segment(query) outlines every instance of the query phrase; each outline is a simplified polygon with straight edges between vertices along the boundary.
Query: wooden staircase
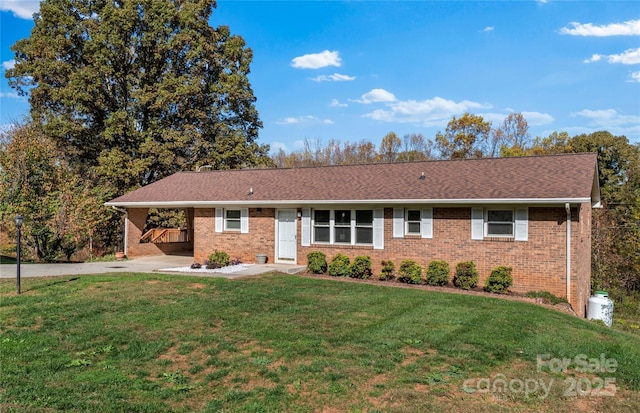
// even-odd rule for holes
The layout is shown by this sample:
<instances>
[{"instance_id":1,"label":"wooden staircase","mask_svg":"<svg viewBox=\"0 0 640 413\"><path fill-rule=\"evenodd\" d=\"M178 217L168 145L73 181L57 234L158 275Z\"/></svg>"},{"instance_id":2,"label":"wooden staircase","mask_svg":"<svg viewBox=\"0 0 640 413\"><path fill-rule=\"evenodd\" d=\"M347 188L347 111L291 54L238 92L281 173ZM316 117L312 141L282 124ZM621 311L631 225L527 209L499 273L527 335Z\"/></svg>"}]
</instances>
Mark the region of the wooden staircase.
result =
<instances>
[{"instance_id":1,"label":"wooden staircase","mask_svg":"<svg viewBox=\"0 0 640 413\"><path fill-rule=\"evenodd\" d=\"M174 228L156 228L148 230L141 238L140 241L142 243L161 243L184 242L188 242L188 232L186 229Z\"/></svg>"}]
</instances>

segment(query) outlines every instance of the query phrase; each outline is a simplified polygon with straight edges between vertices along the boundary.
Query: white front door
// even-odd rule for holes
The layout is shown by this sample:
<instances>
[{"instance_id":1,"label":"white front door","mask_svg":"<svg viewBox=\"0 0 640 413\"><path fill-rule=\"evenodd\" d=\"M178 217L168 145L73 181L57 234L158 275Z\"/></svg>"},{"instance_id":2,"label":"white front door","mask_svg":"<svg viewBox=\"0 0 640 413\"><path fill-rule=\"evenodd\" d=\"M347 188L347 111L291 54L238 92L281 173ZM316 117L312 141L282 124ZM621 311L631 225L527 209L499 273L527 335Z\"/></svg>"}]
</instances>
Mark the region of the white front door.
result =
<instances>
[{"instance_id":1,"label":"white front door","mask_svg":"<svg viewBox=\"0 0 640 413\"><path fill-rule=\"evenodd\" d=\"M296 238L297 228L296 209L282 209L277 211L277 220L276 224L277 228L277 241L276 261L281 261L295 263L297 250L296 244L297 242Z\"/></svg>"}]
</instances>

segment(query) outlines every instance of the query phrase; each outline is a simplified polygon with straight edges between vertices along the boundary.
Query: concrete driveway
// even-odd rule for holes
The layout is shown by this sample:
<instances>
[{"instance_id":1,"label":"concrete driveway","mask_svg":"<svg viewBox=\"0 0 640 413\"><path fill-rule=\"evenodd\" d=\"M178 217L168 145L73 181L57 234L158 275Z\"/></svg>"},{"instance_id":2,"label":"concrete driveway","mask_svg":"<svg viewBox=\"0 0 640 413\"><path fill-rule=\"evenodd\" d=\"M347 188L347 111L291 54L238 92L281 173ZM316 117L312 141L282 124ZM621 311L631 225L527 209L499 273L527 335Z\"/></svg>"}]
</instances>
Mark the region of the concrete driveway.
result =
<instances>
[{"instance_id":1,"label":"concrete driveway","mask_svg":"<svg viewBox=\"0 0 640 413\"><path fill-rule=\"evenodd\" d=\"M193 262L193 258L189 256L168 255L164 256L143 257L121 261L78 263L45 263L41 264L25 263L21 264L21 277L35 277L107 273L122 272L157 272L169 268L187 267ZM169 271L169 273L176 273L195 276L214 276L232 278L275 271L294 273L302 271L306 268L288 264L265 264L261 265L255 264L244 269L230 274L212 273L184 273L176 271ZM16 278L17 264L0 264L0 278Z\"/></svg>"}]
</instances>

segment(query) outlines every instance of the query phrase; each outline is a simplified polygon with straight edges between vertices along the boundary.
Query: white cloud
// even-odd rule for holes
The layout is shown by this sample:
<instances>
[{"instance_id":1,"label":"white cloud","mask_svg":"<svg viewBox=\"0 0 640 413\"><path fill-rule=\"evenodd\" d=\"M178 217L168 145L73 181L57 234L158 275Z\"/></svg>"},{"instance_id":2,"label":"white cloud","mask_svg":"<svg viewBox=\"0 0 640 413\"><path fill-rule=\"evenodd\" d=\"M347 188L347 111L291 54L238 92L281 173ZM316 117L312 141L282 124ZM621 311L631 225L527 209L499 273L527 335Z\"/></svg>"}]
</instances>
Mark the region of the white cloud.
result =
<instances>
[{"instance_id":1,"label":"white cloud","mask_svg":"<svg viewBox=\"0 0 640 413\"><path fill-rule=\"evenodd\" d=\"M569 23L569 27L565 27L559 30L561 34L577 36L594 36L598 37L619 36L636 36L640 35L640 20L631 20L623 23L613 23L601 26L594 25L591 23L582 24L577 22L573 22Z\"/></svg>"},{"instance_id":2,"label":"white cloud","mask_svg":"<svg viewBox=\"0 0 640 413\"><path fill-rule=\"evenodd\" d=\"M590 126L592 126L608 130L614 127L618 128L627 126L631 127L640 125L640 116L634 115L625 115L619 114L616 110L612 109L596 110L584 109L584 110L572 113L571 116L587 118Z\"/></svg>"},{"instance_id":3,"label":"white cloud","mask_svg":"<svg viewBox=\"0 0 640 413\"><path fill-rule=\"evenodd\" d=\"M287 148L286 144L283 143L278 141L274 141L270 143L269 142L270 148L270 153L274 154L279 152L280 148L281 149L286 153L287 152Z\"/></svg>"},{"instance_id":4,"label":"white cloud","mask_svg":"<svg viewBox=\"0 0 640 413\"><path fill-rule=\"evenodd\" d=\"M607 59L607 63L619 63L629 65L636 64L640 64L640 48L635 49L628 49L623 52L619 54L606 55L594 54L591 58L584 61L586 63L596 62L602 60L603 58Z\"/></svg>"},{"instance_id":5,"label":"white cloud","mask_svg":"<svg viewBox=\"0 0 640 413\"><path fill-rule=\"evenodd\" d=\"M603 56L599 54L593 54L591 58L584 60L584 63L588 63L600 61L601 60Z\"/></svg>"},{"instance_id":6,"label":"white cloud","mask_svg":"<svg viewBox=\"0 0 640 413\"><path fill-rule=\"evenodd\" d=\"M397 100L394 94L383 89L379 88L375 88L366 93L362 95L360 100L353 100L356 102L366 104L382 102L393 102Z\"/></svg>"},{"instance_id":7,"label":"white cloud","mask_svg":"<svg viewBox=\"0 0 640 413\"><path fill-rule=\"evenodd\" d=\"M341 59L338 51L332 51L326 50L320 53L310 54L296 57L292 59L291 66L295 68L306 69L316 69L330 66L334 66L338 67L341 66Z\"/></svg>"},{"instance_id":8,"label":"white cloud","mask_svg":"<svg viewBox=\"0 0 640 413\"><path fill-rule=\"evenodd\" d=\"M494 27L492 26L488 26L482 30L484 31L482 32L489 32L494 31Z\"/></svg>"},{"instance_id":9,"label":"white cloud","mask_svg":"<svg viewBox=\"0 0 640 413\"><path fill-rule=\"evenodd\" d=\"M333 124L334 122L329 119L319 119L318 117L310 115L294 117L287 117L281 120L276 122L276 124L283 125L289 125L318 124Z\"/></svg>"},{"instance_id":10,"label":"white cloud","mask_svg":"<svg viewBox=\"0 0 640 413\"><path fill-rule=\"evenodd\" d=\"M333 98L329 105L331 107L348 107L348 104L344 103L342 103L338 100Z\"/></svg>"},{"instance_id":11,"label":"white cloud","mask_svg":"<svg viewBox=\"0 0 640 413\"><path fill-rule=\"evenodd\" d=\"M33 14L39 11L40 7L40 0L0 0L0 11L8 11L13 13L16 17L24 19L32 19Z\"/></svg>"},{"instance_id":12,"label":"white cloud","mask_svg":"<svg viewBox=\"0 0 640 413\"><path fill-rule=\"evenodd\" d=\"M6 70L14 68L15 64L16 63L14 59L8 61L2 62L2 68Z\"/></svg>"},{"instance_id":13,"label":"white cloud","mask_svg":"<svg viewBox=\"0 0 640 413\"><path fill-rule=\"evenodd\" d=\"M11 98L20 99L24 99L24 97L19 95L18 93L12 92L7 93L3 92L0 92L0 98Z\"/></svg>"},{"instance_id":14,"label":"white cloud","mask_svg":"<svg viewBox=\"0 0 640 413\"><path fill-rule=\"evenodd\" d=\"M640 136L640 116L636 115L626 115L618 113L615 109L596 110L584 109L582 111L571 113L571 117L580 117L586 119L586 125L582 125L573 127L563 127L562 130L574 133L590 133L598 131L605 130L615 135L624 135L628 137L636 137Z\"/></svg>"},{"instance_id":15,"label":"white cloud","mask_svg":"<svg viewBox=\"0 0 640 413\"><path fill-rule=\"evenodd\" d=\"M523 111L525 112L521 112L525 119L526 119L529 126L540 126L550 124L556 120L552 116L546 113L534 112L529 112Z\"/></svg>"},{"instance_id":16,"label":"white cloud","mask_svg":"<svg viewBox=\"0 0 640 413\"><path fill-rule=\"evenodd\" d=\"M324 75L318 76L311 79L317 82L328 81L350 81L355 80L355 77L351 76L335 73L332 75Z\"/></svg>"},{"instance_id":17,"label":"white cloud","mask_svg":"<svg viewBox=\"0 0 640 413\"><path fill-rule=\"evenodd\" d=\"M630 78L629 82L640 82L640 71L636 71L638 72L633 72L630 74Z\"/></svg>"},{"instance_id":18,"label":"white cloud","mask_svg":"<svg viewBox=\"0 0 640 413\"><path fill-rule=\"evenodd\" d=\"M465 100L460 102L456 102L438 97L433 97L435 98L422 101L409 100L407 101L400 101L390 104L388 109L385 110L381 109L373 111L362 116L377 120L387 122L410 123L420 124L427 127L432 126L444 126L453 117L469 111L471 109L484 109L491 108L491 105L474 102Z\"/></svg>"}]
</instances>

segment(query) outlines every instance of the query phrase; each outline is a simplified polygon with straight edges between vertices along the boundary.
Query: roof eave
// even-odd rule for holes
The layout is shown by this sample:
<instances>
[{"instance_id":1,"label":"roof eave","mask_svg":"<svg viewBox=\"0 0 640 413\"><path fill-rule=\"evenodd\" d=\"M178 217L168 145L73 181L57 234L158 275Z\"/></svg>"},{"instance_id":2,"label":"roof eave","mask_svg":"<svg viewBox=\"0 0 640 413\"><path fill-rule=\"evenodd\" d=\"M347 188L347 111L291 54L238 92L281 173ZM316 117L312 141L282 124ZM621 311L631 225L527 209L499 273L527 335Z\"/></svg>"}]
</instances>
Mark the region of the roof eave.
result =
<instances>
[{"instance_id":1,"label":"roof eave","mask_svg":"<svg viewBox=\"0 0 640 413\"><path fill-rule=\"evenodd\" d=\"M240 200L212 201L170 201L148 202L108 202L103 205L130 208L182 208L199 207L234 206L281 207L325 205L329 204L336 205L352 205L356 204L377 205L403 205L407 204L440 205L457 205L498 204L539 205L562 204L568 203L577 204L589 202L595 207L595 203L599 204L599 196L597 202L591 197L585 198L498 198L454 199L369 199L335 200L320 199L314 200Z\"/></svg>"}]
</instances>

